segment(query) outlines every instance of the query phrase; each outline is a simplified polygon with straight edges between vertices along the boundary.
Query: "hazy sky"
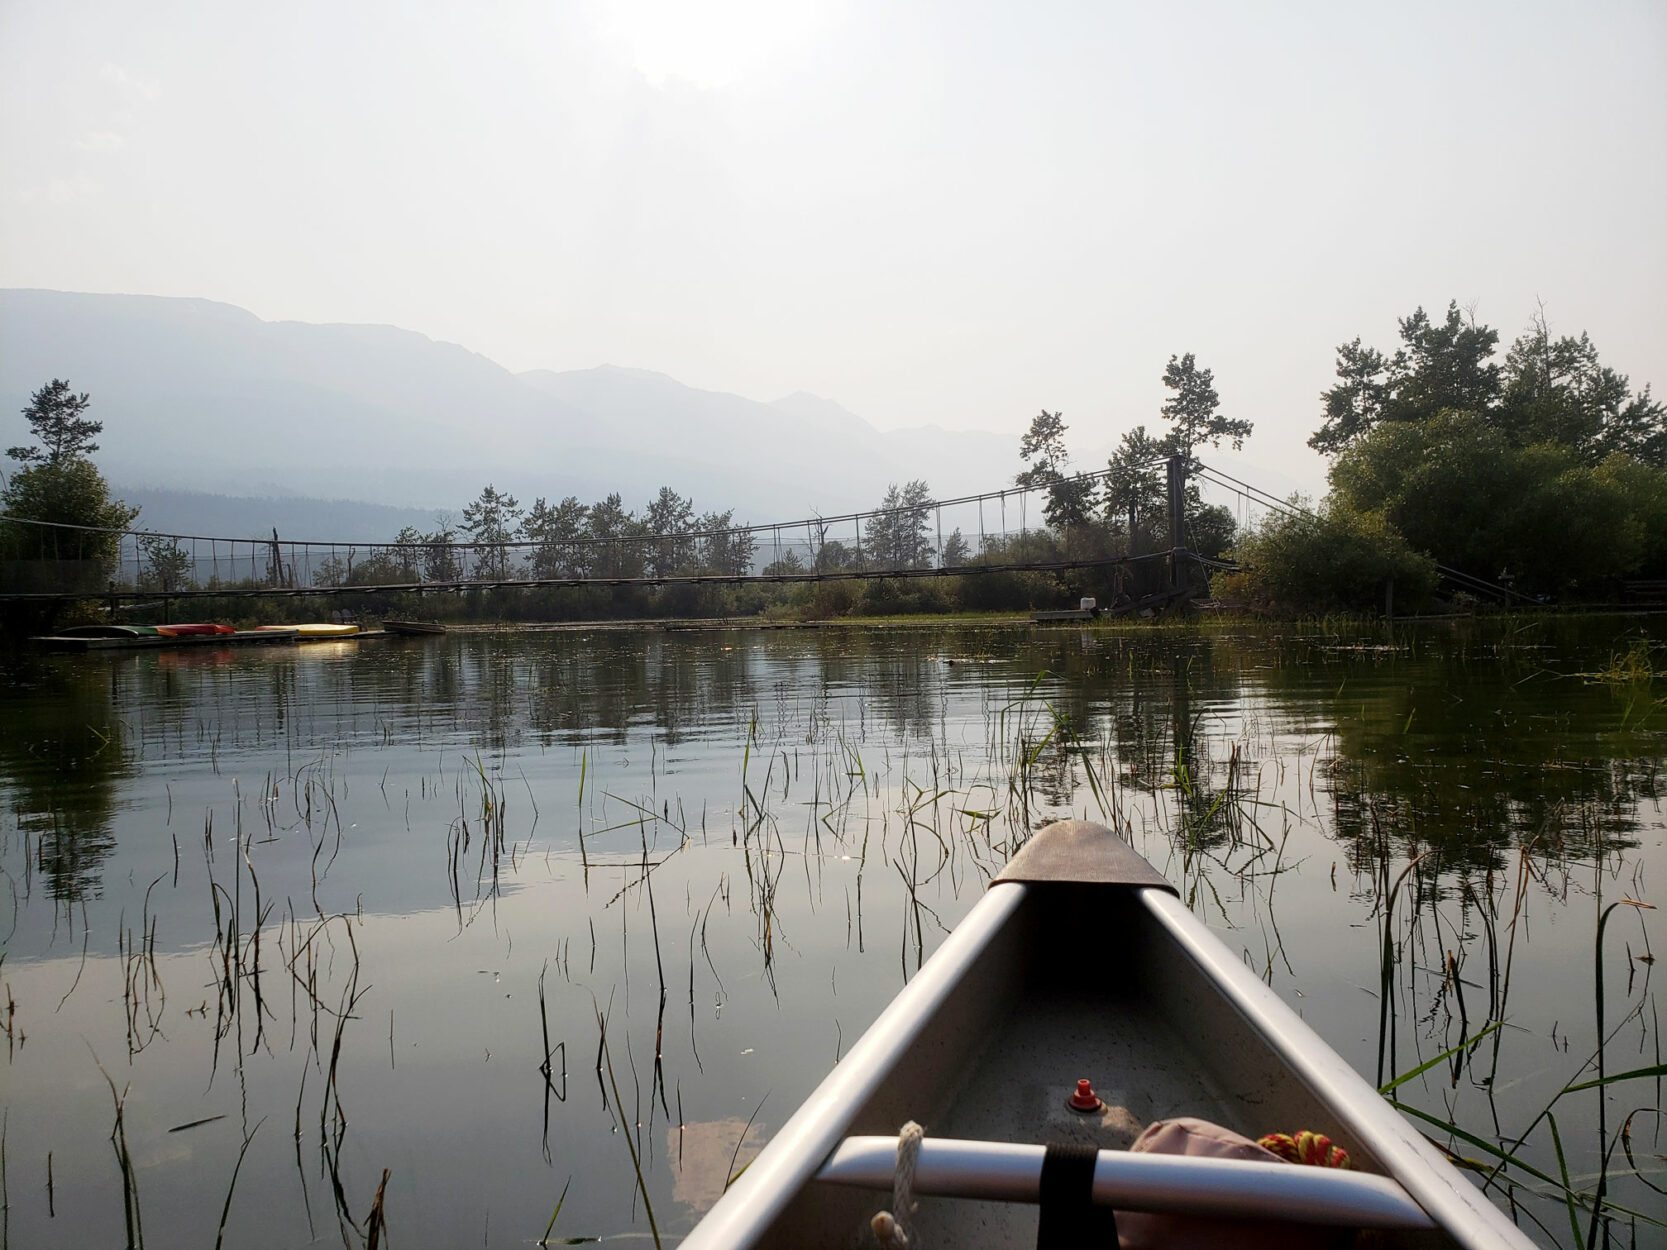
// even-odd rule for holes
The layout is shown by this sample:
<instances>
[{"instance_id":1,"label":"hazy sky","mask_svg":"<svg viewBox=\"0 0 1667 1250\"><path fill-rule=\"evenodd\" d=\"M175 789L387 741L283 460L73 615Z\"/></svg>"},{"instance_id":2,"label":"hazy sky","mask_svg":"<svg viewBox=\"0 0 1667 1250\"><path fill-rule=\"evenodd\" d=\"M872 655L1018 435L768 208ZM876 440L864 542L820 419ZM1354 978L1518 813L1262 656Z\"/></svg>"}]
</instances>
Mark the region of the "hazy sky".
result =
<instances>
[{"instance_id":1,"label":"hazy sky","mask_svg":"<svg viewBox=\"0 0 1667 1250\"><path fill-rule=\"evenodd\" d=\"M1077 445L1103 444L1140 420L1156 425L1167 356L1190 350L1215 371L1225 411L1258 423L1245 457L1317 480L1322 462L1304 449L1339 341L1394 342L1396 316L1456 298L1513 338L1542 298L1557 331L1589 330L1608 364L1667 389L1667 3L1089 4L843 3L838 0L645 0L621 3L90 3L0 1L0 285L209 297L276 319L388 322L471 347L515 370L625 364L766 400L800 388L836 399L883 428L927 423L1018 432L1039 407L1063 409Z\"/></svg>"}]
</instances>

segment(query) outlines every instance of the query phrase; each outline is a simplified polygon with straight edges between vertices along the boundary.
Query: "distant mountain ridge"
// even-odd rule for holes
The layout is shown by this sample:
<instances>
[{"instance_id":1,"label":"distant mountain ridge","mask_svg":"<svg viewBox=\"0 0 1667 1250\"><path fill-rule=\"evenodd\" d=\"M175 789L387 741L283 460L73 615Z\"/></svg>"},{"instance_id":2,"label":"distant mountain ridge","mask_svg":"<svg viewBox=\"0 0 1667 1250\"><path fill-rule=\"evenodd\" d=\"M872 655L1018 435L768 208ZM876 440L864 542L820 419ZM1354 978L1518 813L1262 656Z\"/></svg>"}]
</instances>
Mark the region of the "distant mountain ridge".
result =
<instances>
[{"instance_id":1,"label":"distant mountain ridge","mask_svg":"<svg viewBox=\"0 0 1667 1250\"><path fill-rule=\"evenodd\" d=\"M142 509L135 525L153 532L229 538L266 538L275 528L283 539L364 543L390 541L405 525L428 531L436 528L436 511L404 508L348 500L301 497L254 497L149 488L114 482L111 492L125 503Z\"/></svg>"},{"instance_id":2,"label":"distant mountain ridge","mask_svg":"<svg viewBox=\"0 0 1667 1250\"><path fill-rule=\"evenodd\" d=\"M882 433L832 401L801 393L768 403L688 387L660 373L609 366L579 371L512 373L475 352L396 327L267 322L242 309L208 300L13 289L0 293L0 447L23 441L28 433L19 411L40 384L59 376L93 397L90 415L106 423L96 458L107 478L134 491L207 492L223 496L358 501L422 515L463 508L489 482L522 498L576 496L587 503L617 491L636 509L667 484L706 509L735 509L739 518L772 521L872 507L889 482L923 476L938 495L990 489L1013 478L1017 440L990 434L925 430Z\"/></svg>"}]
</instances>

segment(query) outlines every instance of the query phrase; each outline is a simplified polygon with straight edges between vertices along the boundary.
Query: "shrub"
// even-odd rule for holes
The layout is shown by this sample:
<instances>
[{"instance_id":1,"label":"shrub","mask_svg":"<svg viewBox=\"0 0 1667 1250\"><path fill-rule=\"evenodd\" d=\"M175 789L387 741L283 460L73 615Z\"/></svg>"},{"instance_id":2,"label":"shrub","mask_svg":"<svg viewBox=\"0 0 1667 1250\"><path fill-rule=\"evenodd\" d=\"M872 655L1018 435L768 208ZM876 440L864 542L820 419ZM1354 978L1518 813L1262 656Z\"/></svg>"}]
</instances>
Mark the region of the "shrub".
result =
<instances>
[{"instance_id":1,"label":"shrub","mask_svg":"<svg viewBox=\"0 0 1667 1250\"><path fill-rule=\"evenodd\" d=\"M1433 558L1413 550L1404 539L1380 514L1360 513L1329 502L1316 514L1272 514L1254 529L1241 536L1234 556L1244 565L1240 573L1219 580L1220 594L1249 599L1255 606L1287 612L1375 611L1381 608L1391 581L1397 610L1414 610L1429 604L1438 577Z\"/></svg>"}]
</instances>

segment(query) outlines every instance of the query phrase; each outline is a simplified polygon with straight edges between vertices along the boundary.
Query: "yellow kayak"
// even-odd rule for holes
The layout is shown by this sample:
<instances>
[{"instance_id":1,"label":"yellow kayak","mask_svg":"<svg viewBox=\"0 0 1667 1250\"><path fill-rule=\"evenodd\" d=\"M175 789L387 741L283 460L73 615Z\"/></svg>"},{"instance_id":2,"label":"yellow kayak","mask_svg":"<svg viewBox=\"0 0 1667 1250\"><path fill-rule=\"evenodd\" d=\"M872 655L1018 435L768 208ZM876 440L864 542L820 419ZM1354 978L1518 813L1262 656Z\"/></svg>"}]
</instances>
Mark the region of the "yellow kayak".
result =
<instances>
[{"instance_id":1,"label":"yellow kayak","mask_svg":"<svg viewBox=\"0 0 1667 1250\"><path fill-rule=\"evenodd\" d=\"M323 638L344 637L360 633L361 627L356 624L309 623L292 625L258 626L258 630L293 631L299 638Z\"/></svg>"}]
</instances>

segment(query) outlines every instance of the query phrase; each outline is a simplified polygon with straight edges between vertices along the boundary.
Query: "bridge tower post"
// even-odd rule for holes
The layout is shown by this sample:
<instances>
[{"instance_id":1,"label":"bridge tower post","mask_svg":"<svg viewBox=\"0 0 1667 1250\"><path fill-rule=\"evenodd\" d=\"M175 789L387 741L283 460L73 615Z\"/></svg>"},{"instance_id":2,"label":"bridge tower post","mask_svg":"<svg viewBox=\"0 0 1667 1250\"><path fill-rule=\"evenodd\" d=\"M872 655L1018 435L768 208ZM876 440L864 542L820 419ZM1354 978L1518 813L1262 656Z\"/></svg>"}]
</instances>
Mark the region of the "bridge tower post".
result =
<instances>
[{"instance_id":1,"label":"bridge tower post","mask_svg":"<svg viewBox=\"0 0 1667 1250\"><path fill-rule=\"evenodd\" d=\"M1177 455L1169 457L1167 464L1168 526L1170 546L1169 569L1169 582L1172 589L1179 589L1184 581L1183 566L1188 553L1185 544L1185 496L1187 457Z\"/></svg>"}]
</instances>

